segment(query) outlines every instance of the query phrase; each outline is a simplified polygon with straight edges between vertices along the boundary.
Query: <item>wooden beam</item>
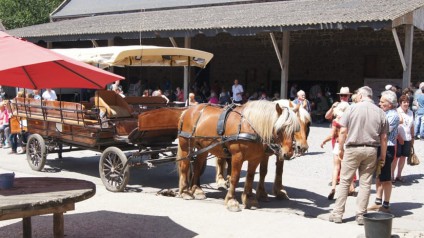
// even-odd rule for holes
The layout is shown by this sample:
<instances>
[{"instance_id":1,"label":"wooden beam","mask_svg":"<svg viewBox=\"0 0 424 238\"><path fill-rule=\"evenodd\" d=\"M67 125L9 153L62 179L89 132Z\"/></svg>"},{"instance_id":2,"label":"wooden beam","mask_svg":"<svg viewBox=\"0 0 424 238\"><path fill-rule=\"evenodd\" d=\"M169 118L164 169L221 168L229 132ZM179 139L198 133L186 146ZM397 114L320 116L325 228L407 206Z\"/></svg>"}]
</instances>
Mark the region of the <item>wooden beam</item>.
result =
<instances>
[{"instance_id":1,"label":"wooden beam","mask_svg":"<svg viewBox=\"0 0 424 238\"><path fill-rule=\"evenodd\" d=\"M280 68L283 69L283 64L280 51L277 44L274 33L272 32L271 31L270 35L273 45L275 51L280 65Z\"/></svg>"},{"instance_id":2,"label":"wooden beam","mask_svg":"<svg viewBox=\"0 0 424 238\"><path fill-rule=\"evenodd\" d=\"M404 57L400 43L397 33L396 28L392 28L392 32L395 42L398 52L401 62L403 69L404 72L407 68Z\"/></svg>"},{"instance_id":3,"label":"wooden beam","mask_svg":"<svg viewBox=\"0 0 424 238\"><path fill-rule=\"evenodd\" d=\"M96 47L100 47L99 46L96 40L92 39L91 41L92 45L96 48Z\"/></svg>"},{"instance_id":4,"label":"wooden beam","mask_svg":"<svg viewBox=\"0 0 424 238\"><path fill-rule=\"evenodd\" d=\"M174 46L172 47L178 47L178 46L174 38L173 37L169 37L169 41L170 40L172 45Z\"/></svg>"},{"instance_id":5,"label":"wooden beam","mask_svg":"<svg viewBox=\"0 0 424 238\"><path fill-rule=\"evenodd\" d=\"M403 75L402 88L405 88L410 86L411 82L411 77L412 57L413 44L414 32L414 26L411 24L407 24L409 25L405 25L405 42L404 55L406 66L406 70L404 70Z\"/></svg>"}]
</instances>

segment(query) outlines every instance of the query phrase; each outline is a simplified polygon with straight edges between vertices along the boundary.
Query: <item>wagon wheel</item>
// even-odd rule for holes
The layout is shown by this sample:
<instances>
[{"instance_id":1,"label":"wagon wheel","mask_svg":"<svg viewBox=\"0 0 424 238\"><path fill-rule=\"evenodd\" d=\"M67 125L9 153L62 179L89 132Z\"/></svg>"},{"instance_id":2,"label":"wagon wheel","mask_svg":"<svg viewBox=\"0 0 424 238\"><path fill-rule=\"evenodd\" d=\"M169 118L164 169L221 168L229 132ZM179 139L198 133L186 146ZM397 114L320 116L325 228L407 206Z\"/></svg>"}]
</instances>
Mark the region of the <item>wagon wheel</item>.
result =
<instances>
[{"instance_id":1,"label":"wagon wheel","mask_svg":"<svg viewBox=\"0 0 424 238\"><path fill-rule=\"evenodd\" d=\"M127 162L127 158L125 154L119 148L115 147L108 147L102 154L100 159L99 166L99 171L101 179L107 190L114 192L122 192L125 188L129 180L130 171L129 170L129 166L123 167Z\"/></svg>"},{"instance_id":2,"label":"wagon wheel","mask_svg":"<svg viewBox=\"0 0 424 238\"><path fill-rule=\"evenodd\" d=\"M38 134L33 134L29 136L26 150L27 160L31 168L36 171L40 171L43 169L46 162L47 152L45 142L43 138Z\"/></svg>"}]
</instances>

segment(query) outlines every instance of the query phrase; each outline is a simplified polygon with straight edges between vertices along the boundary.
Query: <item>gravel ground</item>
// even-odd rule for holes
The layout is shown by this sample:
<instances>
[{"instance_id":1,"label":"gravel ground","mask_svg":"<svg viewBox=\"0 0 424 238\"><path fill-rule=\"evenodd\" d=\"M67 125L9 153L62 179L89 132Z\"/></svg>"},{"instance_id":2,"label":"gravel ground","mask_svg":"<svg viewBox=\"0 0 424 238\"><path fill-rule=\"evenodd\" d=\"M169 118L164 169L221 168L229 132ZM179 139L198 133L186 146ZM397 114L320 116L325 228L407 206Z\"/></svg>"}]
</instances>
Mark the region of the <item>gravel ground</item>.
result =
<instances>
[{"instance_id":1,"label":"gravel ground","mask_svg":"<svg viewBox=\"0 0 424 238\"><path fill-rule=\"evenodd\" d=\"M326 221L335 201L327 201L332 168L332 156L329 143L324 149L319 147L322 140L330 131L328 124L317 124L312 127L309 139L310 148L306 155L290 161L286 161L283 178L290 200L276 200L271 194L269 202L261 203L261 208L254 210L246 210L236 213L228 212L224 206L225 191L217 190L214 181L215 171L213 158L209 162L202 180L202 185L209 196L206 200L185 201L180 198L157 195L163 191L177 192L178 182L175 164L169 164L150 169L132 169L130 182L124 193L114 193L106 191L99 177L98 167L99 153L91 151L77 151L64 154L64 158L59 160L55 154L49 154L47 164L43 172L32 171L27 164L25 155L7 155L8 150L0 149L0 172L14 171L17 177L39 176L54 177L65 177L89 180L96 184L97 192L95 196L85 201L76 204L75 210L65 214L65 237L232 237L364 237L364 227L355 223L355 198L348 197L343 224L336 224ZM424 211L423 207L424 187L423 183L424 141L417 141L415 146L422 163L413 167L406 165L403 174L407 182L395 184L392 195L392 211L395 216L393 220L392 237L424 237ZM52 237L52 215L32 217L33 237ZM0 221L0 237L22 237L22 224L20 219ZM270 162L269 174L266 179L267 190L271 191L275 168L274 163ZM237 192L240 196L246 170L245 163ZM375 199L375 188L373 184L370 202Z\"/></svg>"}]
</instances>

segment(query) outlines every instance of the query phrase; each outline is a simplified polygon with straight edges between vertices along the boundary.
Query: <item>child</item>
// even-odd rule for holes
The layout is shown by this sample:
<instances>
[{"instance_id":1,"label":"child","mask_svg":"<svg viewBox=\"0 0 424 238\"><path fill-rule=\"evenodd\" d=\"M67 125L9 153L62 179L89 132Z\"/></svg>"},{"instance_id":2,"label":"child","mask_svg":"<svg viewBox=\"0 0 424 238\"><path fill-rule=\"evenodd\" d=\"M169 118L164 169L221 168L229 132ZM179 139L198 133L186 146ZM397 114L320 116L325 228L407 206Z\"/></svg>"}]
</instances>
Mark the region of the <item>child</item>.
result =
<instances>
[{"instance_id":1,"label":"child","mask_svg":"<svg viewBox=\"0 0 424 238\"><path fill-rule=\"evenodd\" d=\"M333 164L332 183L331 181L332 187L328 197L329 200L333 200L335 193L335 189L338 182L341 165L341 161L338 156L339 152L338 150L339 146L337 140L339 136L340 126L338 122L341 117L346 109L350 105L346 102L340 102L334 110L333 114L335 118L332 122L331 132L330 135L325 138L321 144L321 148L323 148L326 142L331 140L333 149ZM355 191L354 183L356 178L352 180L352 182L349 191L349 196L355 196Z\"/></svg>"}]
</instances>

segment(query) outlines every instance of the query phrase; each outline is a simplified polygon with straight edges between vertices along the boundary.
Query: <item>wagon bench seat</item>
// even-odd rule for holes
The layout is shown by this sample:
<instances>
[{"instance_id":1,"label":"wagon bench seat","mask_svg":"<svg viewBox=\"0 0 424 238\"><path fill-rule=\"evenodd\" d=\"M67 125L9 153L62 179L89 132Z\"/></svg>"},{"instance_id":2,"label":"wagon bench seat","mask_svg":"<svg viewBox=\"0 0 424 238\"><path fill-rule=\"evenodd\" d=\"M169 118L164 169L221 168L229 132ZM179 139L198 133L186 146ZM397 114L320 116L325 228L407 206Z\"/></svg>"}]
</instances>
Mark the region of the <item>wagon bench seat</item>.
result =
<instances>
[{"instance_id":1,"label":"wagon bench seat","mask_svg":"<svg viewBox=\"0 0 424 238\"><path fill-rule=\"evenodd\" d=\"M89 118L86 114L85 106L79 103L59 101L43 101L30 98L15 98L12 102L12 107L13 115L21 117L55 122L74 125L81 125L79 126L98 124L98 120L94 120Z\"/></svg>"}]
</instances>

